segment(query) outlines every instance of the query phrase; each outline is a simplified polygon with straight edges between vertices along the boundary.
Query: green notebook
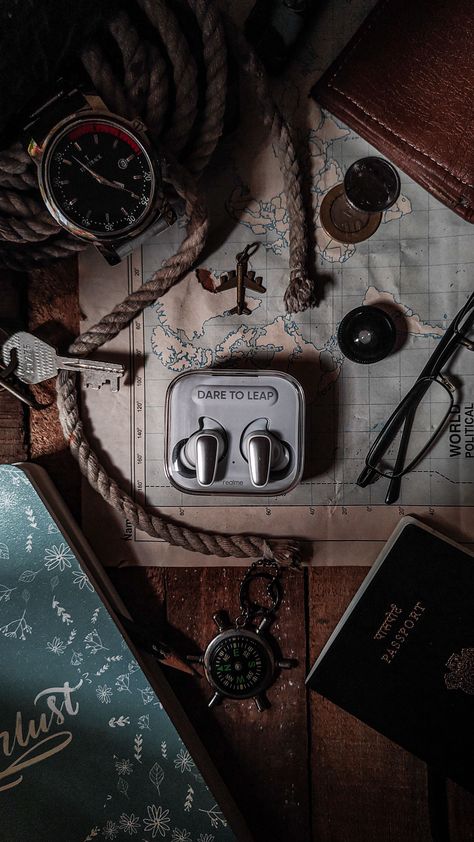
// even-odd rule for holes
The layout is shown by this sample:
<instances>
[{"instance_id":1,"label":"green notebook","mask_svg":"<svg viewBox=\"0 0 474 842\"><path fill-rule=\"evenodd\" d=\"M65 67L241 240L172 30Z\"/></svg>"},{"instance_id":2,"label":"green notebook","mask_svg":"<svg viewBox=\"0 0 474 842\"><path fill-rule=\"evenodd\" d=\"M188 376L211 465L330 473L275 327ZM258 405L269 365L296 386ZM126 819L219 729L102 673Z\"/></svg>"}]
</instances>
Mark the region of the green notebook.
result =
<instances>
[{"instance_id":1,"label":"green notebook","mask_svg":"<svg viewBox=\"0 0 474 842\"><path fill-rule=\"evenodd\" d=\"M136 650L117 618L127 612L42 469L26 466L0 466L0 651L2 675L0 706L0 838L9 842L88 842L92 840L166 840L170 842L231 842L250 838L240 817L154 660Z\"/></svg>"}]
</instances>

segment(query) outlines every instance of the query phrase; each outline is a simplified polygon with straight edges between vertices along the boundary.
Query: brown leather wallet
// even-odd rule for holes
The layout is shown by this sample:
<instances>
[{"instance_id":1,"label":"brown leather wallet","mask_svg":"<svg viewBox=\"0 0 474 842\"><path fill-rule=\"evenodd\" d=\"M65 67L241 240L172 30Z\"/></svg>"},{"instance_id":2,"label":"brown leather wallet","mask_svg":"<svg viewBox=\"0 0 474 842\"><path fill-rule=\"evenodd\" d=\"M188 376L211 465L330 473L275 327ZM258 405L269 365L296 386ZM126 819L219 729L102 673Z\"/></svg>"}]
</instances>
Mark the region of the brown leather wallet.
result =
<instances>
[{"instance_id":1,"label":"brown leather wallet","mask_svg":"<svg viewBox=\"0 0 474 842\"><path fill-rule=\"evenodd\" d=\"M380 0L343 51L314 87L312 93L317 101L362 136L438 199L470 222L474 222L474 0Z\"/></svg>"}]
</instances>

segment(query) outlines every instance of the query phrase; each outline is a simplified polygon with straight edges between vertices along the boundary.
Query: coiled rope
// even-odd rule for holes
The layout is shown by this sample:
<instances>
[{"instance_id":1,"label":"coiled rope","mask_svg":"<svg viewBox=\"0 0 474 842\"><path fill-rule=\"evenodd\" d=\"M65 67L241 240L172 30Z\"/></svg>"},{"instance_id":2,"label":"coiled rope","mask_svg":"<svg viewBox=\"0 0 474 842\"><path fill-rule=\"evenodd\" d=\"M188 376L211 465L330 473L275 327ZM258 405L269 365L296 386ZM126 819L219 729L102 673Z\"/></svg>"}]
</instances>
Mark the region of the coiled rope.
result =
<instances>
[{"instance_id":1,"label":"coiled rope","mask_svg":"<svg viewBox=\"0 0 474 842\"><path fill-rule=\"evenodd\" d=\"M314 288L306 273L307 245L299 165L289 128L268 91L264 70L239 31L221 14L215 0L187 0L187 11L192 13L200 35L205 81L205 95L198 100L198 67L172 3L165 0L135 0L154 37L145 38L125 11L120 11L106 24L108 37L120 53L123 71L120 75L100 40L89 43L80 56L85 68L108 107L126 118L140 116L167 159L167 179L184 202L187 221L186 236L178 250L138 289L69 346L71 353L87 356L117 335L130 321L184 276L196 263L205 244L208 230L207 212L198 182L222 134L227 92L227 44L231 46L244 72L251 78L265 124L271 130L283 174L289 222L290 279L284 298L288 312L302 311L313 303ZM186 549L219 556L256 557L266 554L285 562L297 559L297 544L254 535L225 535L190 529L158 514L149 514L110 478L87 441L79 413L76 376L62 371L56 380L60 421L72 452L92 487L138 529ZM0 154L0 237L4 241L0 253L0 261L12 268L26 269L52 258L60 258L85 247L60 229L39 202L34 169L25 150L16 145Z\"/></svg>"}]
</instances>

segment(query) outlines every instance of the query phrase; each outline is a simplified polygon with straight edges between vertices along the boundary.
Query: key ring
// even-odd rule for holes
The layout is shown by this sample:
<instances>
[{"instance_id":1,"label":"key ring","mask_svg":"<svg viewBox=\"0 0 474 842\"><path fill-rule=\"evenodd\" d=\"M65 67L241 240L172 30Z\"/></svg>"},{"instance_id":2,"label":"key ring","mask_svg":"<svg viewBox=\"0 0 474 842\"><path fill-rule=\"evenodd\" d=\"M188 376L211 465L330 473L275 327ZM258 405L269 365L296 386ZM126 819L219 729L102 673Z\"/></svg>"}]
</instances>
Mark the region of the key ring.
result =
<instances>
[{"instance_id":1,"label":"key ring","mask_svg":"<svg viewBox=\"0 0 474 842\"><path fill-rule=\"evenodd\" d=\"M239 594L241 614L236 621L236 625L243 625L250 620L258 616L267 616L276 612L281 604L282 596L282 587L280 579L281 571L280 566L275 562L268 563L265 559L253 563L241 582ZM250 593L251 584L258 579L267 581L266 593L271 605L266 606L251 598ZM270 566L274 572L262 569L265 566Z\"/></svg>"},{"instance_id":2,"label":"key ring","mask_svg":"<svg viewBox=\"0 0 474 842\"><path fill-rule=\"evenodd\" d=\"M39 404L34 398L30 398L22 389L7 380L14 375L18 364L18 359L16 349L12 348L10 352L10 362L5 366L0 362L0 389L4 389L32 409L39 410L45 409L52 404ZM0 330L0 334L8 335L2 330Z\"/></svg>"},{"instance_id":3,"label":"key ring","mask_svg":"<svg viewBox=\"0 0 474 842\"><path fill-rule=\"evenodd\" d=\"M244 250L236 255L236 259L239 264L247 262L249 258L255 254L260 244L259 242L255 242L247 245Z\"/></svg>"}]
</instances>

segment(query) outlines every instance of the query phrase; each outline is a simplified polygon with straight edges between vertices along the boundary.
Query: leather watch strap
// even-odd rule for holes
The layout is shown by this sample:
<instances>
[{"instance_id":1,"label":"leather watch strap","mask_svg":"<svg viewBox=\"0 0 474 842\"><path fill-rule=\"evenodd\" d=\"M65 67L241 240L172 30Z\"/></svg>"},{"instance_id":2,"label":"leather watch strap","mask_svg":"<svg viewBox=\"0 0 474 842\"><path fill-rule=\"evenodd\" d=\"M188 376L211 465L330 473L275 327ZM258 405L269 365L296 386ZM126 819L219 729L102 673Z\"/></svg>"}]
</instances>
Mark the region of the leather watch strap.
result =
<instances>
[{"instance_id":1,"label":"leather watch strap","mask_svg":"<svg viewBox=\"0 0 474 842\"><path fill-rule=\"evenodd\" d=\"M59 79L46 95L33 108L23 128L23 137L31 155L35 154L35 146L40 147L53 128L61 122L79 112L108 110L99 95L91 89L91 84L80 79L78 84L72 84L71 80L66 77ZM95 245L111 265L118 263L147 240L175 222L177 213L163 195L147 228L136 235L117 239L95 241Z\"/></svg>"},{"instance_id":2,"label":"leather watch strap","mask_svg":"<svg viewBox=\"0 0 474 842\"><path fill-rule=\"evenodd\" d=\"M165 215L160 214L153 224L151 225L144 231L135 237L124 242L115 249L120 260L132 253L137 248L154 236L160 233L168 227L169 227L169 222Z\"/></svg>"},{"instance_id":3,"label":"leather watch strap","mask_svg":"<svg viewBox=\"0 0 474 842\"><path fill-rule=\"evenodd\" d=\"M134 237L126 239L116 244L101 242L96 243L97 248L101 251L111 265L118 263L150 239L174 224L179 214L184 208L184 204L181 199L171 202L164 197L162 197L157 218L143 231Z\"/></svg>"},{"instance_id":4,"label":"leather watch strap","mask_svg":"<svg viewBox=\"0 0 474 842\"><path fill-rule=\"evenodd\" d=\"M51 129L61 121L76 112L91 108L82 90L78 87L69 87L64 79L59 79L53 91L33 110L28 121L24 126L23 133L28 143L32 139L39 145L45 138Z\"/></svg>"}]
</instances>

